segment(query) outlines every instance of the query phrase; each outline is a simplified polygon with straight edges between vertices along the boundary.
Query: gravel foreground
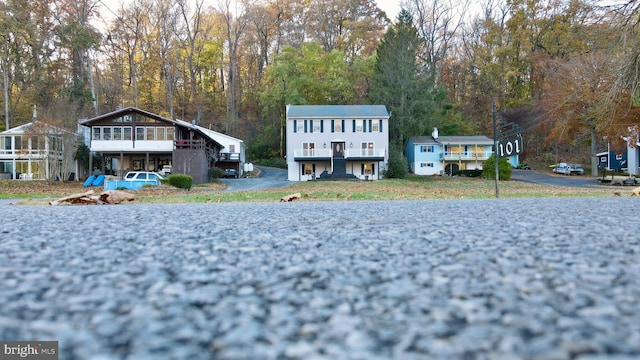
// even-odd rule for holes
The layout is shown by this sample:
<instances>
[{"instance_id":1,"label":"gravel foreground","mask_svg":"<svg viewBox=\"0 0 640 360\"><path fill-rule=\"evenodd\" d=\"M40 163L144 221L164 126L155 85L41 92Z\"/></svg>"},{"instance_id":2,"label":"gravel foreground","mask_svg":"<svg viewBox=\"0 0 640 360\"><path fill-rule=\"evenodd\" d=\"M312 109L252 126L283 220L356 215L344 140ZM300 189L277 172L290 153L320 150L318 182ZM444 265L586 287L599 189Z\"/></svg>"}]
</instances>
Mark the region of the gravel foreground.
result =
<instances>
[{"instance_id":1,"label":"gravel foreground","mask_svg":"<svg viewBox=\"0 0 640 360\"><path fill-rule=\"evenodd\" d=\"M601 198L597 199L513 199L433 201L263 203L90 206L0 206L0 340L59 340L60 359L579 359L640 359L640 273L639 198Z\"/></svg>"}]
</instances>

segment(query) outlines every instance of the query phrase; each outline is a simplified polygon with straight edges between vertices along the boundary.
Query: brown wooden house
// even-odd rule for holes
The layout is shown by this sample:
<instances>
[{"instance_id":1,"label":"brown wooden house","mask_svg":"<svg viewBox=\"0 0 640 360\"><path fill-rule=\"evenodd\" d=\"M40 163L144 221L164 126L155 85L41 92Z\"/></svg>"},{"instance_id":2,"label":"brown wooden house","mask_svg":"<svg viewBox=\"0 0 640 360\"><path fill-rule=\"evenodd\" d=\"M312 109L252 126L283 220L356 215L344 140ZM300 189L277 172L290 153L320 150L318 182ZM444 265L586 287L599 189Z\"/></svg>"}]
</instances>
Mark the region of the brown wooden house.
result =
<instances>
[{"instance_id":1,"label":"brown wooden house","mask_svg":"<svg viewBox=\"0 0 640 360\"><path fill-rule=\"evenodd\" d=\"M158 171L165 165L171 165L173 173L190 175L193 179L194 184L209 182L209 169L215 167L225 147L212 137L212 132L184 121L170 119L132 107L129 107L82 121L78 124L88 128L86 132L90 140L90 151L101 153L104 160L102 164L93 164L91 159L89 169L98 170L105 174L122 177L129 171L137 170L148 171Z\"/></svg>"}]
</instances>

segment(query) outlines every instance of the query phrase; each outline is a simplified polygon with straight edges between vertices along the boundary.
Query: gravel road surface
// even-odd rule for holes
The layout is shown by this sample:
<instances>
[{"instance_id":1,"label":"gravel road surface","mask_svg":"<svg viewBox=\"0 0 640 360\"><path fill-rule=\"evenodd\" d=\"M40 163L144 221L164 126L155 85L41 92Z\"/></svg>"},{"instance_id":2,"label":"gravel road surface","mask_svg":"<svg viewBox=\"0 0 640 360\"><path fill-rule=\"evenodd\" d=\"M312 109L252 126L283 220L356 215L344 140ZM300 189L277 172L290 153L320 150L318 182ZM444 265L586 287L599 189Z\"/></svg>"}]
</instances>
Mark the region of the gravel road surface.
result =
<instances>
[{"instance_id":1,"label":"gravel road surface","mask_svg":"<svg viewBox=\"0 0 640 360\"><path fill-rule=\"evenodd\" d=\"M597 199L515 199L366 202L332 202L130 205L108 206L2 206L0 210L0 340L59 340L61 359L597 359L640 359L640 244L638 225L640 198L625 197Z\"/></svg>"}]
</instances>

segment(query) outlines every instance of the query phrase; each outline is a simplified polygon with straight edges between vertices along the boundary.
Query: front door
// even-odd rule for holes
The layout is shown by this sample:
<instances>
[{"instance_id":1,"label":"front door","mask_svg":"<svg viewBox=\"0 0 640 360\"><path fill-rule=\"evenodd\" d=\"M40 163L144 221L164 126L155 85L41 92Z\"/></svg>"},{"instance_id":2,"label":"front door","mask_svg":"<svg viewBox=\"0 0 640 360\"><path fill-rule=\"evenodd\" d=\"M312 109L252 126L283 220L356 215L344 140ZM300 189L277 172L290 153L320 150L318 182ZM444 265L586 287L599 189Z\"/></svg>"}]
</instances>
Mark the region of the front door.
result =
<instances>
[{"instance_id":1,"label":"front door","mask_svg":"<svg viewBox=\"0 0 640 360\"><path fill-rule=\"evenodd\" d=\"M332 167L333 165L332 172L334 174L346 174L346 161L344 157L345 142L332 142L331 147L332 145Z\"/></svg>"},{"instance_id":2,"label":"front door","mask_svg":"<svg viewBox=\"0 0 640 360\"><path fill-rule=\"evenodd\" d=\"M343 142L333 142L332 145L332 156L334 159L339 158L344 158L344 149L345 143Z\"/></svg>"}]
</instances>

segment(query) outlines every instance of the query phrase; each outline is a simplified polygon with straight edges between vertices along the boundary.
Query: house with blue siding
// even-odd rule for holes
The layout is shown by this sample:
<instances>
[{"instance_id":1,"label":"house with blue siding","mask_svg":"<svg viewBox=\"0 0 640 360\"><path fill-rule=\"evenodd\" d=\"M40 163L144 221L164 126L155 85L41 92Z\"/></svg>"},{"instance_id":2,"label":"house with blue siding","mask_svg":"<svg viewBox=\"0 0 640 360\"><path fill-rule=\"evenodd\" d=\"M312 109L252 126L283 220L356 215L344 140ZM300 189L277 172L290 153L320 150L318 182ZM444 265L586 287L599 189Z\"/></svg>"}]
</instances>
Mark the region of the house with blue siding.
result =
<instances>
[{"instance_id":1,"label":"house with blue siding","mask_svg":"<svg viewBox=\"0 0 640 360\"><path fill-rule=\"evenodd\" d=\"M494 141L485 136L439 136L437 128L435 128L431 136L419 136L411 137L408 141L405 148L405 153L411 172L417 175L452 175L463 170L481 170L484 163L493 153Z\"/></svg>"},{"instance_id":2,"label":"house with blue siding","mask_svg":"<svg viewBox=\"0 0 640 360\"><path fill-rule=\"evenodd\" d=\"M318 179L347 179L374 180L382 178L382 172L386 169L388 156L389 139L388 128L389 113L384 105L288 105L286 109L286 156L289 181L306 181Z\"/></svg>"}]
</instances>

